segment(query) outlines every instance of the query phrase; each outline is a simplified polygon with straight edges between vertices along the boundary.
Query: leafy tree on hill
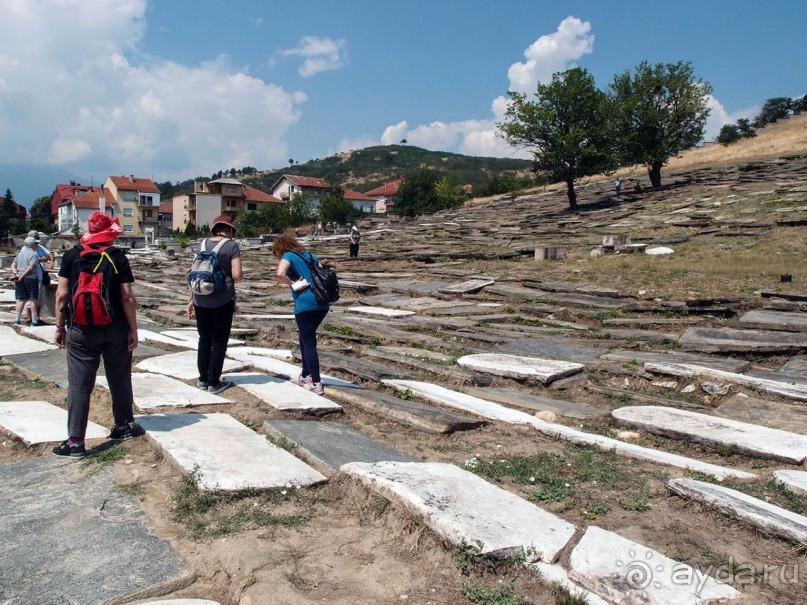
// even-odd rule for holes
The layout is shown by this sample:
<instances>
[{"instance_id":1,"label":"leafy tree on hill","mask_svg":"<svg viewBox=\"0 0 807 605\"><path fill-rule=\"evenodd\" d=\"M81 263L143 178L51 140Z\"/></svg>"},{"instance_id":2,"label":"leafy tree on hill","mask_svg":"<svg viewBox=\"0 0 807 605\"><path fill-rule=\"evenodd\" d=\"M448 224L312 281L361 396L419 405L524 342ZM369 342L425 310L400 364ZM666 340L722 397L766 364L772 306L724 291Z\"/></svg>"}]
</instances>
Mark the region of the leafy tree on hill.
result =
<instances>
[{"instance_id":1,"label":"leafy tree on hill","mask_svg":"<svg viewBox=\"0 0 807 605\"><path fill-rule=\"evenodd\" d=\"M743 138L742 134L738 125L729 123L722 126L716 139L716 142L722 144L723 146L727 146Z\"/></svg>"},{"instance_id":2,"label":"leafy tree on hill","mask_svg":"<svg viewBox=\"0 0 807 605\"><path fill-rule=\"evenodd\" d=\"M793 100L788 97L776 97L766 100L762 108L752 122L753 128L762 128L770 123L774 123L779 119L785 118L793 108L794 104Z\"/></svg>"},{"instance_id":3,"label":"leafy tree on hill","mask_svg":"<svg viewBox=\"0 0 807 605\"><path fill-rule=\"evenodd\" d=\"M319 211L319 218L323 223L334 222L343 225L354 222L355 218L359 214L354 206L348 201L344 199L344 188L338 185L333 185L328 194L322 198Z\"/></svg>"},{"instance_id":4,"label":"leafy tree on hill","mask_svg":"<svg viewBox=\"0 0 807 605\"><path fill-rule=\"evenodd\" d=\"M12 210L13 196L11 190L7 188L4 197L0 201L0 234L4 236L11 231L10 224L13 214Z\"/></svg>"},{"instance_id":5,"label":"leafy tree on hill","mask_svg":"<svg viewBox=\"0 0 807 605\"><path fill-rule=\"evenodd\" d=\"M756 137L757 134L750 122L750 120L745 118L741 118L737 120L737 125L741 134L745 138L749 138Z\"/></svg>"},{"instance_id":6,"label":"leafy tree on hill","mask_svg":"<svg viewBox=\"0 0 807 605\"><path fill-rule=\"evenodd\" d=\"M50 220L51 200L51 196L43 196L35 200L31 205L29 211L31 219L30 222L30 228L45 232L49 232L53 230L53 226Z\"/></svg>"},{"instance_id":7,"label":"leafy tree on hill","mask_svg":"<svg viewBox=\"0 0 807 605\"><path fill-rule=\"evenodd\" d=\"M444 208L451 208L459 206L464 202L467 197L459 183L452 176L448 175L443 177L435 183L435 194L440 205Z\"/></svg>"},{"instance_id":8,"label":"leafy tree on hill","mask_svg":"<svg viewBox=\"0 0 807 605\"><path fill-rule=\"evenodd\" d=\"M570 210L578 208L574 183L577 178L598 173L616 167L610 116L610 105L607 95L596 88L593 78L586 69L575 68L553 75L551 83L537 85L534 101L528 101L525 94L511 91L509 104L505 113L505 121L496 125L511 145L533 152L536 171L545 172L556 180L566 182Z\"/></svg>"},{"instance_id":9,"label":"leafy tree on hill","mask_svg":"<svg viewBox=\"0 0 807 605\"><path fill-rule=\"evenodd\" d=\"M413 216L436 211L441 209L435 190L435 185L438 179L435 171L427 168L421 168L405 176L399 188L396 196L395 207L396 212L404 216Z\"/></svg>"},{"instance_id":10,"label":"leafy tree on hill","mask_svg":"<svg viewBox=\"0 0 807 605\"><path fill-rule=\"evenodd\" d=\"M661 187L661 169L668 159L697 144L703 137L705 126L710 110L707 103L713 88L703 80L695 78L692 66L687 62L650 64L644 60L635 69L632 75L627 71L614 77L611 87L615 108L616 124L623 162L645 164L652 186Z\"/></svg>"}]
</instances>

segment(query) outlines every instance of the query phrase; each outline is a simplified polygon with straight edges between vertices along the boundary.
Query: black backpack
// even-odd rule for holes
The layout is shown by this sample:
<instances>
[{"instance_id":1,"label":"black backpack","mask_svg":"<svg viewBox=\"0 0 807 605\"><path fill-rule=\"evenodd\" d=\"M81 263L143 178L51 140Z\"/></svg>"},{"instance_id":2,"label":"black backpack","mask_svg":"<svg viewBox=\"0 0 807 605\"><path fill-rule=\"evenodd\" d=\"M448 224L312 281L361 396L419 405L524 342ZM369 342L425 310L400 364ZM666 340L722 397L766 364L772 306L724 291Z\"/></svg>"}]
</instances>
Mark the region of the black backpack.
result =
<instances>
[{"instance_id":1,"label":"black backpack","mask_svg":"<svg viewBox=\"0 0 807 605\"><path fill-rule=\"evenodd\" d=\"M332 303L338 301L340 297L340 291L338 279L335 271L327 267L322 266L314 262L310 254L306 255L294 252L305 261L311 272L312 278L310 285L312 292L319 303Z\"/></svg>"}]
</instances>

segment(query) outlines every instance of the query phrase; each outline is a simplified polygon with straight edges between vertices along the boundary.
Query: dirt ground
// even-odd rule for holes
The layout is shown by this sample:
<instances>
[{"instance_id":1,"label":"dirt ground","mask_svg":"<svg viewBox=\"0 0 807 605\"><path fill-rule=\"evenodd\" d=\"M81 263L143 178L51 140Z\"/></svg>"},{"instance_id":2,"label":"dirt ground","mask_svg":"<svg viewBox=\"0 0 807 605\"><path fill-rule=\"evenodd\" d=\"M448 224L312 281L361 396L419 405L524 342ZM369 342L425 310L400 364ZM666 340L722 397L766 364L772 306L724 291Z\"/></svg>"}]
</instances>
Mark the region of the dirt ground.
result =
<instances>
[{"instance_id":1,"label":"dirt ground","mask_svg":"<svg viewBox=\"0 0 807 605\"><path fill-rule=\"evenodd\" d=\"M145 439L135 439L107 451L108 455L79 462L89 474L101 464L113 464L122 489L140 502L156 534L170 541L197 573L197 582L171 596L215 599L224 605L409 603L423 605L478 603L497 605L574 603L556 595L518 561L489 561L440 541L418 518L342 475L319 487L221 495L203 494ZM694 475L677 469L617 457L612 453L560 443L526 428L492 421L482 428L445 435L423 432L346 404L344 414L332 417L419 460L455 463L551 511L582 529L592 524L614 531L733 585L754 604L803 605L807 602L807 548L757 533L753 528L666 492L668 478ZM805 293L805 227L772 228L759 235L719 238L712 234L676 244L677 254L668 259L622 255L592 260L587 256L600 231L578 236L568 262L539 265L526 258L483 258L447 263L516 284L527 279L563 280L614 287L647 300L679 300L706 296L738 297L737 309L762 307L758 292L769 288ZM682 395L683 380L670 389L627 365L620 370L587 371L584 379L559 392L502 378L493 378L493 385L591 405L609 411L642 395L713 407L730 396L707 396L695 380L695 393ZM783 465L642 433L636 443L758 473L763 479L753 485L731 486L804 514L805 499L779 489L766 479ZM4 400L45 400L64 407L66 392L1 363L0 394ZM644 197L636 214L647 215L698 199L723 199L727 185L695 179L660 198ZM349 270L371 273L428 273L428 267L403 256L374 258L372 251L404 244L364 236L362 264L349 265ZM204 407L204 412L226 412L259 432L267 418L289 418L241 390L227 392L233 404ZM517 316L558 321L596 323L604 317L593 309L556 307L553 313L539 313L527 304L507 300ZM732 197L733 216L744 217L743 209L769 198L780 199L780 182L755 183ZM320 347L359 356L368 340L344 330L322 330ZM261 328L252 343L268 347L295 348L297 334L287 329ZM48 447L28 448L5 436L0 444L0 463L48 454ZM244 256L247 273L268 280L273 270L272 258L263 253ZM112 423L108 393L95 391L90 419L107 427ZM561 418L557 421L612 436L620 429L605 417L597 421ZM756 365L776 369L789 358L784 355L748 356ZM710 167L697 164L663 176L671 179ZM659 220L654 225L657 236L680 234ZM725 318L708 316L703 325L726 326ZM807 188L788 203L807 205ZM765 396L779 404L803 411L803 405ZM582 191L581 206L602 193ZM647 343L627 340L622 346L651 349ZM358 301L360 296L347 292L340 305ZM760 394L734 385L731 393ZM793 283L778 282L784 272L793 275ZM567 220L561 201L556 220ZM269 286L269 296L283 291ZM512 216L514 226L524 216ZM560 560L568 560L569 547Z\"/></svg>"}]
</instances>

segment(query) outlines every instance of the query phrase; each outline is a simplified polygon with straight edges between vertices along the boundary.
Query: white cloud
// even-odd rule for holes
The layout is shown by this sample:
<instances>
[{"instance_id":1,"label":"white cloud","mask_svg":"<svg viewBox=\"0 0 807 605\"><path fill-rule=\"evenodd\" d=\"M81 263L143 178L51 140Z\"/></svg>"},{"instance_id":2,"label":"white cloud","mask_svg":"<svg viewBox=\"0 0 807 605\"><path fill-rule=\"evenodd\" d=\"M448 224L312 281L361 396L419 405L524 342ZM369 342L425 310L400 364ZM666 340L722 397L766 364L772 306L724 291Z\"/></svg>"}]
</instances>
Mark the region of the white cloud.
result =
<instances>
[{"instance_id":1,"label":"white cloud","mask_svg":"<svg viewBox=\"0 0 807 605\"><path fill-rule=\"evenodd\" d=\"M303 36L296 47L284 50L279 53L284 56L304 57L304 61L298 70L299 74L305 78L311 77L325 71L334 70L346 66L349 60L346 48L346 40L342 39L337 40L312 36Z\"/></svg>"},{"instance_id":2,"label":"white cloud","mask_svg":"<svg viewBox=\"0 0 807 605\"><path fill-rule=\"evenodd\" d=\"M711 111L706 123L704 138L705 141L714 141L723 125L730 123L736 123L737 119L745 118L751 120L759 113L760 107L757 106L745 109L742 109L732 113L727 112L719 100L708 94L708 105Z\"/></svg>"},{"instance_id":3,"label":"white cloud","mask_svg":"<svg viewBox=\"0 0 807 605\"><path fill-rule=\"evenodd\" d=\"M138 47L143 35L146 0L23 0L0 2L0 18L7 36L0 50L0 106L4 107L0 127L0 149L14 150L3 157L9 163L53 163L83 174L134 174L161 179L183 179L232 167L273 165L287 161L288 153L284 135L300 117L299 106L307 100L303 93L291 92L232 68L226 55L192 67L143 55Z\"/></svg>"}]
</instances>

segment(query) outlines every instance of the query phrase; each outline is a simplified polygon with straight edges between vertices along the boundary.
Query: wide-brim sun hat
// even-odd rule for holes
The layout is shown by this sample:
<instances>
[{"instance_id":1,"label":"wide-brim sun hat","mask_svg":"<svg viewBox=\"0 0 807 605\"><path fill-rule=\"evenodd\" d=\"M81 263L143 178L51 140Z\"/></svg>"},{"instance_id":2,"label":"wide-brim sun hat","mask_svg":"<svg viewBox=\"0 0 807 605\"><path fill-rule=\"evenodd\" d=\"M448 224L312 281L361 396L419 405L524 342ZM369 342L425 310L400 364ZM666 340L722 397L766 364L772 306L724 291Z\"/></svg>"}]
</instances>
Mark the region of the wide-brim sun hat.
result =
<instances>
[{"instance_id":1,"label":"wide-brim sun hat","mask_svg":"<svg viewBox=\"0 0 807 605\"><path fill-rule=\"evenodd\" d=\"M224 225L228 227L232 228L234 233L237 233L237 229L233 223L232 217L225 215L221 215L215 218L210 228L212 234L214 232L217 225Z\"/></svg>"},{"instance_id":2,"label":"wide-brim sun hat","mask_svg":"<svg viewBox=\"0 0 807 605\"><path fill-rule=\"evenodd\" d=\"M24 244L29 246L35 243L37 243L37 241L34 237L30 236L29 236L24 240Z\"/></svg>"},{"instance_id":3,"label":"wide-brim sun hat","mask_svg":"<svg viewBox=\"0 0 807 605\"><path fill-rule=\"evenodd\" d=\"M94 211L87 220L88 229L86 233L81 236L80 240L82 244L90 245L98 243L112 242L124 231L117 217L112 217L100 211Z\"/></svg>"}]
</instances>

